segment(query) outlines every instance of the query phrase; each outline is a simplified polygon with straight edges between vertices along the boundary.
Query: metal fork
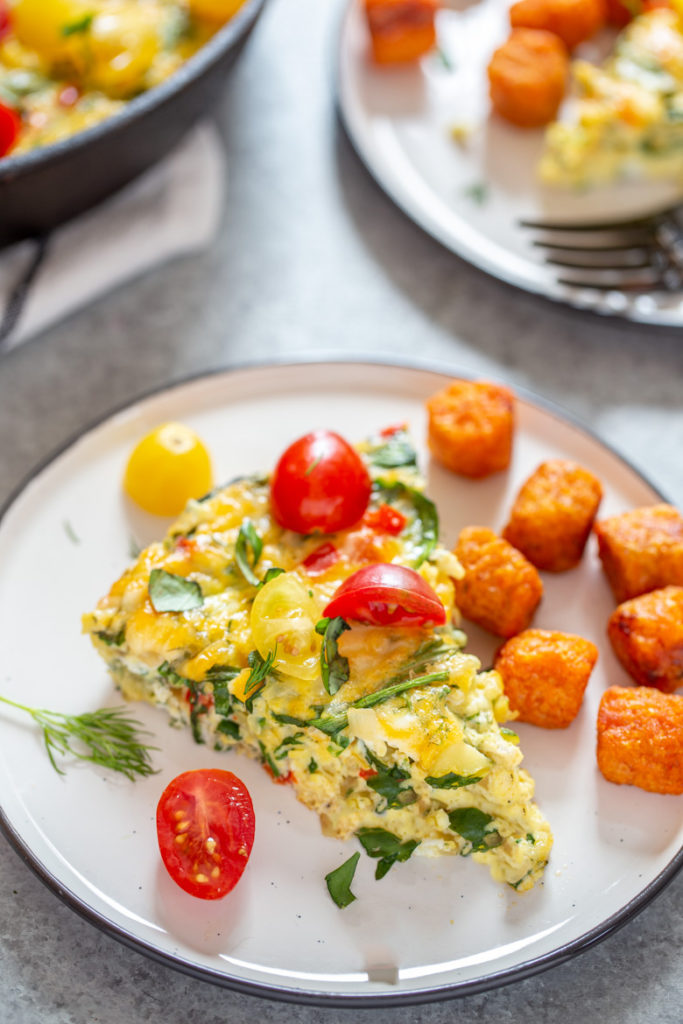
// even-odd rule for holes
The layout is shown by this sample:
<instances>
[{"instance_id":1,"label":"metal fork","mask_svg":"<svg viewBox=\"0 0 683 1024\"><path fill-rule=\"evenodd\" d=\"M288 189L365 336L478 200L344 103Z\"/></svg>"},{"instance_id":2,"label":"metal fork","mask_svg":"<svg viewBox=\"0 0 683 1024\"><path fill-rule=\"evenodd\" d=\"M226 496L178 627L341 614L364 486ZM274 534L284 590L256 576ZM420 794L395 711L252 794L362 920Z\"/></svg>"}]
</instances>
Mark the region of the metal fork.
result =
<instances>
[{"instance_id":1,"label":"metal fork","mask_svg":"<svg viewBox=\"0 0 683 1024\"><path fill-rule=\"evenodd\" d=\"M568 276L558 276L558 284L607 291L649 292L656 291L676 292L683 290L683 205L677 205L646 216L618 222L553 223L538 221L520 221L521 226L541 233L531 244L546 251L545 262L569 271Z\"/></svg>"}]
</instances>

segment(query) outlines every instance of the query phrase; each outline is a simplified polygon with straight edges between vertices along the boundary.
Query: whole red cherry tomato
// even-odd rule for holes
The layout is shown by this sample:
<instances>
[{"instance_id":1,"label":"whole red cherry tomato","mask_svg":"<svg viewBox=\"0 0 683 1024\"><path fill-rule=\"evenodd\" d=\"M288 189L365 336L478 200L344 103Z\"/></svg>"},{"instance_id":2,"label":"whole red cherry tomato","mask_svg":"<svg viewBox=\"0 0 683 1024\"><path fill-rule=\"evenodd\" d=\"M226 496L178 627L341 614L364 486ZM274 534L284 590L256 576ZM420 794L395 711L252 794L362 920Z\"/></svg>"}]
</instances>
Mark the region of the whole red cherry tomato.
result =
<instances>
[{"instance_id":1,"label":"whole red cherry tomato","mask_svg":"<svg viewBox=\"0 0 683 1024\"><path fill-rule=\"evenodd\" d=\"M219 769L201 769L186 772L176 777L165 789L159 801L156 818L159 848L164 865L175 882L190 895L205 899L219 899L226 895L238 882L245 868L253 846L255 827L254 811L249 793L240 779L231 772Z\"/></svg>"},{"instance_id":2,"label":"whole red cherry tomato","mask_svg":"<svg viewBox=\"0 0 683 1024\"><path fill-rule=\"evenodd\" d=\"M0 157L5 156L10 150L16 141L21 129L21 119L18 113L13 109L1 103L0 104Z\"/></svg>"},{"instance_id":3,"label":"whole red cherry tomato","mask_svg":"<svg viewBox=\"0 0 683 1024\"><path fill-rule=\"evenodd\" d=\"M381 626L393 625L406 626L441 625L446 622L446 610L435 592L415 570L391 563L378 563L365 566L347 578L336 591L331 601L324 610L323 615L330 618L340 616L345 619Z\"/></svg>"},{"instance_id":4,"label":"whole red cherry tomato","mask_svg":"<svg viewBox=\"0 0 683 1024\"><path fill-rule=\"evenodd\" d=\"M359 454L338 434L320 429L300 438L287 448L277 463L271 482L271 501L275 517L282 527L304 534L316 531L331 533L350 527L361 519L369 501L371 486L369 474Z\"/></svg>"}]
</instances>

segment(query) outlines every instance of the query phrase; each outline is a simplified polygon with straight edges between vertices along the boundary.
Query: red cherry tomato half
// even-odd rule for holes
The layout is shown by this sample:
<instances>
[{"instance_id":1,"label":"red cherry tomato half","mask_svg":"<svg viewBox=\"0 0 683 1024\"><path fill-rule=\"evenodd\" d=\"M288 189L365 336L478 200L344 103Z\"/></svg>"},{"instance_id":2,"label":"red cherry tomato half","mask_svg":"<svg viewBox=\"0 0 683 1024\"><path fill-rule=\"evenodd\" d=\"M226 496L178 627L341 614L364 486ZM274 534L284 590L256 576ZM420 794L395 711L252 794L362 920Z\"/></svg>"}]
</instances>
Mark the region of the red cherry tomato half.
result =
<instances>
[{"instance_id":1,"label":"red cherry tomato half","mask_svg":"<svg viewBox=\"0 0 683 1024\"><path fill-rule=\"evenodd\" d=\"M245 785L231 772L218 769L202 769L186 772L176 777L163 792L157 808L157 836L162 860L172 879L190 895L205 899L220 899L232 890L239 880L246 866L254 842L255 820L251 799Z\"/></svg>"},{"instance_id":2,"label":"red cherry tomato half","mask_svg":"<svg viewBox=\"0 0 683 1024\"><path fill-rule=\"evenodd\" d=\"M8 6L6 0L0 0L0 39L2 39L8 32L10 28L10 20Z\"/></svg>"},{"instance_id":3,"label":"red cherry tomato half","mask_svg":"<svg viewBox=\"0 0 683 1024\"><path fill-rule=\"evenodd\" d=\"M320 430L308 434L294 442L279 459L271 481L271 501L275 517L282 527L304 534L316 531L331 533L350 527L360 520L367 507L371 490L370 476L359 454L339 435L330 431Z\"/></svg>"},{"instance_id":4,"label":"red cherry tomato half","mask_svg":"<svg viewBox=\"0 0 683 1024\"><path fill-rule=\"evenodd\" d=\"M5 156L13 146L17 139L21 128L21 120L19 114L13 109L1 103L0 104L0 157Z\"/></svg>"},{"instance_id":5,"label":"red cherry tomato half","mask_svg":"<svg viewBox=\"0 0 683 1024\"><path fill-rule=\"evenodd\" d=\"M339 552L331 542L325 542L313 550L304 560L302 564L308 575L313 576L322 574L330 567L338 561L340 557Z\"/></svg>"},{"instance_id":6,"label":"red cherry tomato half","mask_svg":"<svg viewBox=\"0 0 683 1024\"><path fill-rule=\"evenodd\" d=\"M446 611L435 592L415 570L395 564L379 563L366 566L351 575L342 583L325 609L322 615L332 618L336 616L378 626L397 625L404 626L441 625L446 622Z\"/></svg>"},{"instance_id":7,"label":"red cherry tomato half","mask_svg":"<svg viewBox=\"0 0 683 1024\"><path fill-rule=\"evenodd\" d=\"M368 510L363 518L364 524L377 532L397 536L402 532L407 523L407 518L398 510L387 504L383 504L376 508Z\"/></svg>"}]
</instances>

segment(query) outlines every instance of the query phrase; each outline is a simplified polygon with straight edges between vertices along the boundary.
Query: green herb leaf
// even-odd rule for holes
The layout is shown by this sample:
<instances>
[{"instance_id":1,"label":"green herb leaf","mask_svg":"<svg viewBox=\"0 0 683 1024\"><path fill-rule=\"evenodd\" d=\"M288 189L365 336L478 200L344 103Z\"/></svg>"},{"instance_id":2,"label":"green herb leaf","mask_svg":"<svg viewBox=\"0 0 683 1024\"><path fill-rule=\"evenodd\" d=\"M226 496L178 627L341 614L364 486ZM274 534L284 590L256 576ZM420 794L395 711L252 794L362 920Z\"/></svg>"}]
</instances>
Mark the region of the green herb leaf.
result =
<instances>
[{"instance_id":1,"label":"green herb leaf","mask_svg":"<svg viewBox=\"0 0 683 1024\"><path fill-rule=\"evenodd\" d=\"M94 19L94 13L90 12L83 15L79 18L62 26L61 31L62 37L69 37L73 35L85 33L89 30Z\"/></svg>"},{"instance_id":2,"label":"green herb leaf","mask_svg":"<svg viewBox=\"0 0 683 1024\"><path fill-rule=\"evenodd\" d=\"M376 771L376 775L370 776L365 779L366 785L384 799L385 805L380 809L380 814L389 809L399 809L415 802L417 798L412 787L403 785L406 779L410 779L410 773L396 765L390 767L373 755L371 751L366 748L365 755L368 762Z\"/></svg>"},{"instance_id":3,"label":"green herb leaf","mask_svg":"<svg viewBox=\"0 0 683 1024\"><path fill-rule=\"evenodd\" d=\"M357 899L350 889L358 862L360 858L360 853L356 852L350 858L337 868L324 877L331 897L339 908L344 908Z\"/></svg>"},{"instance_id":4,"label":"green herb leaf","mask_svg":"<svg viewBox=\"0 0 683 1024\"><path fill-rule=\"evenodd\" d=\"M69 520L64 520L63 525L66 534L70 541L75 544L80 544L80 539Z\"/></svg>"},{"instance_id":5,"label":"green herb leaf","mask_svg":"<svg viewBox=\"0 0 683 1024\"><path fill-rule=\"evenodd\" d=\"M489 185L485 182L476 182L463 189L463 195L474 203L479 206L484 206L489 199L490 189Z\"/></svg>"},{"instance_id":6,"label":"green herb leaf","mask_svg":"<svg viewBox=\"0 0 683 1024\"><path fill-rule=\"evenodd\" d=\"M362 828L357 831L356 835L368 855L379 860L374 877L378 880L385 876L394 863L407 861L420 843L416 840L410 840L403 842L395 835L387 830L376 828Z\"/></svg>"},{"instance_id":7,"label":"green herb leaf","mask_svg":"<svg viewBox=\"0 0 683 1024\"><path fill-rule=\"evenodd\" d=\"M245 519L241 525L239 530L235 548L235 560L246 581L255 587L259 586L260 581L253 570L259 559L263 548L263 542L249 519ZM251 559L248 557L251 550Z\"/></svg>"},{"instance_id":8,"label":"green herb leaf","mask_svg":"<svg viewBox=\"0 0 683 1024\"><path fill-rule=\"evenodd\" d=\"M307 767L308 772L312 774L318 771L318 765L314 758L311 758Z\"/></svg>"},{"instance_id":9,"label":"green herb leaf","mask_svg":"<svg viewBox=\"0 0 683 1024\"><path fill-rule=\"evenodd\" d=\"M240 739L240 731L238 723L236 721L223 717L216 727L217 731L236 741Z\"/></svg>"},{"instance_id":10,"label":"green herb leaf","mask_svg":"<svg viewBox=\"0 0 683 1024\"><path fill-rule=\"evenodd\" d=\"M373 465L383 468L396 468L417 465L417 454L406 431L397 431L384 443L373 449L369 454L369 460Z\"/></svg>"},{"instance_id":11,"label":"green herb leaf","mask_svg":"<svg viewBox=\"0 0 683 1024\"><path fill-rule=\"evenodd\" d=\"M497 830L490 828L494 817L474 807L459 808L449 813L449 820L450 828L459 834L471 844L471 852L482 852L500 845L503 841Z\"/></svg>"},{"instance_id":12,"label":"green herb leaf","mask_svg":"<svg viewBox=\"0 0 683 1024\"><path fill-rule=\"evenodd\" d=\"M280 744L275 749L273 753L275 760L282 760L289 752L290 748L301 745L302 732L297 732L297 733L282 740Z\"/></svg>"},{"instance_id":13,"label":"green herb leaf","mask_svg":"<svg viewBox=\"0 0 683 1024\"><path fill-rule=\"evenodd\" d=\"M270 567L266 572L263 579L258 582L258 589L259 589L272 580L285 572L284 568L276 567Z\"/></svg>"},{"instance_id":14,"label":"green herb leaf","mask_svg":"<svg viewBox=\"0 0 683 1024\"><path fill-rule=\"evenodd\" d=\"M461 775L453 772L449 772L443 776L437 777L430 776L425 779L427 784L436 789L455 789L471 785L479 782L483 778L483 774Z\"/></svg>"},{"instance_id":15,"label":"green herb leaf","mask_svg":"<svg viewBox=\"0 0 683 1024\"><path fill-rule=\"evenodd\" d=\"M232 695L229 689L229 684L241 671L238 667L223 665L214 665L207 672L207 681L212 683L213 687L214 706L217 714L223 716L229 715L232 711Z\"/></svg>"},{"instance_id":16,"label":"green herb leaf","mask_svg":"<svg viewBox=\"0 0 683 1024\"><path fill-rule=\"evenodd\" d=\"M342 633L351 628L342 617L338 616L333 618L322 618L316 625L316 632L324 636L320 654L320 663L321 675L324 687L330 695L334 695L339 689L343 683L349 679L350 671L348 659L338 653L338 640Z\"/></svg>"},{"instance_id":17,"label":"green herb leaf","mask_svg":"<svg viewBox=\"0 0 683 1024\"><path fill-rule=\"evenodd\" d=\"M99 639L107 645L119 647L123 645L125 641L125 625L115 634L104 631L96 631L95 634Z\"/></svg>"},{"instance_id":18,"label":"green herb leaf","mask_svg":"<svg viewBox=\"0 0 683 1024\"><path fill-rule=\"evenodd\" d=\"M203 603L203 598L200 586L197 582L155 567L150 574L148 590L152 605L157 612L182 612L201 607Z\"/></svg>"},{"instance_id":19,"label":"green herb leaf","mask_svg":"<svg viewBox=\"0 0 683 1024\"><path fill-rule=\"evenodd\" d=\"M259 739L258 743L260 750L263 764L267 765L271 772L274 778L280 778L281 774L271 755L266 749L264 744Z\"/></svg>"},{"instance_id":20,"label":"green herb leaf","mask_svg":"<svg viewBox=\"0 0 683 1024\"><path fill-rule=\"evenodd\" d=\"M253 699L258 691L264 683L266 678L272 669L276 655L276 649L269 653L265 660L257 650L252 650L248 656L248 663L251 670L246 682L244 690L244 702L248 711L251 712L253 704Z\"/></svg>"},{"instance_id":21,"label":"green herb leaf","mask_svg":"<svg viewBox=\"0 0 683 1024\"><path fill-rule=\"evenodd\" d=\"M408 525L403 533L412 542L416 549L416 554L410 564L412 568L417 568L431 555L438 541L439 525L438 513L435 504L421 492L398 481L388 481L380 479L375 482L374 489L388 503L406 507L412 511Z\"/></svg>"}]
</instances>

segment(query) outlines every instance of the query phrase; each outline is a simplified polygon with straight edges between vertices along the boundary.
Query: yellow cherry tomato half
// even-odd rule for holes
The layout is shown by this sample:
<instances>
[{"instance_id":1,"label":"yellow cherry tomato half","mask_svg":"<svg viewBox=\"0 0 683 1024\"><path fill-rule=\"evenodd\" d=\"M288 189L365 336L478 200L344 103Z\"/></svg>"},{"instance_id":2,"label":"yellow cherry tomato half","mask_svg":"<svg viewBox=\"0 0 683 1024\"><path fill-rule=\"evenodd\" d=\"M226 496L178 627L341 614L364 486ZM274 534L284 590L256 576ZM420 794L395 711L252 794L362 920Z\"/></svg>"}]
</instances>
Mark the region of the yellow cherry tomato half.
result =
<instances>
[{"instance_id":1,"label":"yellow cherry tomato half","mask_svg":"<svg viewBox=\"0 0 683 1024\"><path fill-rule=\"evenodd\" d=\"M250 616L250 625L255 645L262 657L266 658L275 650L274 666L278 671L298 679L310 681L318 675L321 643L321 637L316 633L315 626L320 617L319 608L309 590L299 578L291 573L284 573L273 578L258 591L254 600Z\"/></svg>"},{"instance_id":2,"label":"yellow cherry tomato half","mask_svg":"<svg viewBox=\"0 0 683 1024\"><path fill-rule=\"evenodd\" d=\"M130 456L124 475L124 490L133 501L146 511L161 516L173 516L180 513L189 499L201 497L212 489L212 471L210 457L204 445L195 432L183 424L171 422L161 425L145 436L137 445Z\"/></svg>"}]
</instances>

